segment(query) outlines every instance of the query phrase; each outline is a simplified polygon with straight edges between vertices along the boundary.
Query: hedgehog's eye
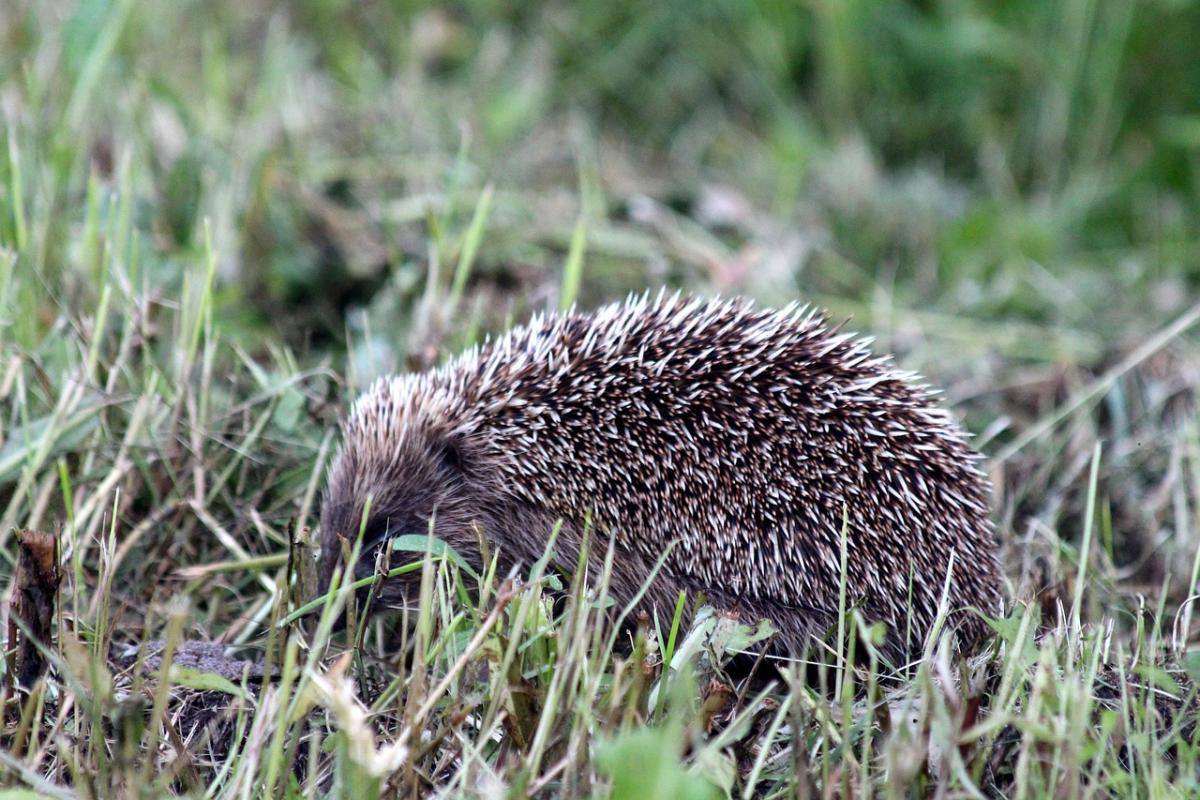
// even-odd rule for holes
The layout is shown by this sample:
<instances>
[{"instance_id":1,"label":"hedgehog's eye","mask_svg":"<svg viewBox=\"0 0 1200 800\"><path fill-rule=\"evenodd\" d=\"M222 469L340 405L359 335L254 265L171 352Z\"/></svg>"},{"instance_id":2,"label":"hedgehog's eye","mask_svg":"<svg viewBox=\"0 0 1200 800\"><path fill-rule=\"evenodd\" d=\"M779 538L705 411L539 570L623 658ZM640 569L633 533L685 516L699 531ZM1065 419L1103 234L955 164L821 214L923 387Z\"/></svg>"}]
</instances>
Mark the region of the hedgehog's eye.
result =
<instances>
[{"instance_id":1,"label":"hedgehog's eye","mask_svg":"<svg viewBox=\"0 0 1200 800\"><path fill-rule=\"evenodd\" d=\"M457 437L449 437L439 442L435 451L435 458L442 469L453 474L461 473L465 467L465 461L462 443Z\"/></svg>"},{"instance_id":2,"label":"hedgehog's eye","mask_svg":"<svg viewBox=\"0 0 1200 800\"><path fill-rule=\"evenodd\" d=\"M429 519L413 515L404 515L398 519L393 516L368 523L362 545L362 553L368 553L388 541L400 536L408 535L423 536L427 535L430 529Z\"/></svg>"},{"instance_id":3,"label":"hedgehog's eye","mask_svg":"<svg viewBox=\"0 0 1200 800\"><path fill-rule=\"evenodd\" d=\"M370 521L365 530L362 545L362 552L367 554L395 534L389 517Z\"/></svg>"}]
</instances>

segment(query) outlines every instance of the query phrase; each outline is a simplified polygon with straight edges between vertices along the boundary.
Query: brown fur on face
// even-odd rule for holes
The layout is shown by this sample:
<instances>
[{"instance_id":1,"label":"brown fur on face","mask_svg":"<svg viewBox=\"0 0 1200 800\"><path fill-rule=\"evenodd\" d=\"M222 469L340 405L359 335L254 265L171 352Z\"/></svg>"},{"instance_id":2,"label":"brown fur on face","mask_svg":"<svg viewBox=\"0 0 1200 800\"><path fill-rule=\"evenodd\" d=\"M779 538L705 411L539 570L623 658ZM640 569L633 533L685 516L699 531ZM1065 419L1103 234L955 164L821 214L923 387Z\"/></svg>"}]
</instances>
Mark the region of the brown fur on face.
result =
<instances>
[{"instance_id":1,"label":"brown fur on face","mask_svg":"<svg viewBox=\"0 0 1200 800\"><path fill-rule=\"evenodd\" d=\"M383 464L367 465L374 455L359 451L349 440L332 469L322 504L320 590L326 593L336 568L362 528L362 549L351 580L368 577L375 573L380 548L397 536L408 534L427 535L430 531L460 554L475 571L485 570L480 545L482 537L506 574L512 567L529 566L544 555L549 536L557 529L553 566L567 575L575 569L583 543L580 526L524 503L505 498L504 492L488 483L480 453L471 453L462 440L440 434L414 434L409 443ZM641 590L643 582L653 569L653 562L635 568L628 555L608 581L614 601L625 605ZM374 596L375 609L400 608L415 594L419 573L384 581ZM589 546L594 555L587 564L589 581L598 581L609 538L592 533ZM660 579L647 594L663 607L673 606L682 584ZM418 556L413 552L392 557L392 567ZM365 526L362 522L368 496L371 500Z\"/></svg>"},{"instance_id":2,"label":"brown fur on face","mask_svg":"<svg viewBox=\"0 0 1200 800\"><path fill-rule=\"evenodd\" d=\"M565 570L574 568L583 528L590 524L597 563L610 544L616 554L610 588L620 609L631 599L665 553L663 566L641 605L668 619L681 589L751 621L767 617L780 631L775 650L800 651L837 619L843 530L846 534L848 603L891 630L885 650L899 659L916 652L933 625L949 571L950 621L970 644L987 631L968 606L995 614L1001 597L985 480L961 430L924 387L849 335L830 328L823 317L801 309L761 310L744 301L716 302L658 297L604 307L592 314L540 317L436 370L379 381L354 404L324 499L321 529L324 578L327 584L340 552L339 536L354 538L368 497L373 498L357 575L371 574L375 549L393 535L433 531L479 569L481 535L506 569L539 559L555 522L563 522L554 556Z\"/></svg>"},{"instance_id":3,"label":"brown fur on face","mask_svg":"<svg viewBox=\"0 0 1200 800\"><path fill-rule=\"evenodd\" d=\"M461 453L455 443L432 432L416 431L388 458L348 441L331 471L322 504L320 590L326 592L344 549L353 544L362 531L361 555L352 576L359 579L373 574L379 549L399 535L432 533L457 549L474 532L480 493L461 467ZM395 581L386 583L379 599L385 606L402 587Z\"/></svg>"}]
</instances>

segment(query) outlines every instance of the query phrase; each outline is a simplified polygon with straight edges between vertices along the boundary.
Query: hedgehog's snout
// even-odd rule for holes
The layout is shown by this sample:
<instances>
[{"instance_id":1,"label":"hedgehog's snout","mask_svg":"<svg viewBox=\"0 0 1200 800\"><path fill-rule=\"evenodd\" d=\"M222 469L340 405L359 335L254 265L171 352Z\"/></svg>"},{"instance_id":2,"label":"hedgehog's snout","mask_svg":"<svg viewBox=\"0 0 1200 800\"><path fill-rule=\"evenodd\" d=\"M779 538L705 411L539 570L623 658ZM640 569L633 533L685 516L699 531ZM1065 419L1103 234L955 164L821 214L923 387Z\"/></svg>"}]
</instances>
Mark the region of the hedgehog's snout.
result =
<instances>
[{"instance_id":1,"label":"hedgehog's snout","mask_svg":"<svg viewBox=\"0 0 1200 800\"><path fill-rule=\"evenodd\" d=\"M456 524L449 514L439 514L436 496L415 486L404 491L379 491L372 493L371 510L367 519L363 519L365 503L337 499L341 496L331 492L322 510L320 535L319 588L322 593L327 592L333 576L362 534L357 560L352 569L343 570L347 579L353 580L371 577L380 567L380 556L395 538L404 535L425 535L432 532L436 538L444 538ZM390 566L397 566L397 559L405 555L392 553Z\"/></svg>"}]
</instances>

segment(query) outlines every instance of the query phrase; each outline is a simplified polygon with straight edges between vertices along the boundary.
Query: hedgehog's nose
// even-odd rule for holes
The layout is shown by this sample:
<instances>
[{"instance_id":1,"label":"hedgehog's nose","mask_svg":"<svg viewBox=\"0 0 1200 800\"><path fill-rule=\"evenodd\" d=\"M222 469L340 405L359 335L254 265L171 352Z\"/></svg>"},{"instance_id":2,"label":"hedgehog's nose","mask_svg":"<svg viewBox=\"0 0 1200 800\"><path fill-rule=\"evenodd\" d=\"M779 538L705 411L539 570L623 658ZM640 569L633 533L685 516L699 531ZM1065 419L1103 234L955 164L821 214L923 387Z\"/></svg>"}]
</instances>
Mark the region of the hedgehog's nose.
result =
<instances>
[{"instance_id":1,"label":"hedgehog's nose","mask_svg":"<svg viewBox=\"0 0 1200 800\"><path fill-rule=\"evenodd\" d=\"M361 615L366 604L370 598L370 586L355 589L346 607L342 609L334 621L332 627L332 632L337 633L344 631L347 627L350 613ZM365 576L360 574L361 567L355 571L355 576L348 576L345 580L354 580L358 578L369 576L370 572ZM323 606L314 610L310 616L314 619L318 619L323 612ZM328 584L320 590L322 595L328 592Z\"/></svg>"}]
</instances>

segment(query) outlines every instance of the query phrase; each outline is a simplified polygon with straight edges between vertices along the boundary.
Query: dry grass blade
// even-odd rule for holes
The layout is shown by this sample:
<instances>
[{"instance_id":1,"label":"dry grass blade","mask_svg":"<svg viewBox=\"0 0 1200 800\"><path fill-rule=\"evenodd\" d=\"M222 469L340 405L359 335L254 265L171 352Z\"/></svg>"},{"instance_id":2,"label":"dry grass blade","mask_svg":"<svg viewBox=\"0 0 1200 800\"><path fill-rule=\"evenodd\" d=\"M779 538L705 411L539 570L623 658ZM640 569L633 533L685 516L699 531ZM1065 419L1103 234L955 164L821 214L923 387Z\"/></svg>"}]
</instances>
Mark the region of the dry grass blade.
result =
<instances>
[{"instance_id":1,"label":"dry grass blade","mask_svg":"<svg viewBox=\"0 0 1200 800\"><path fill-rule=\"evenodd\" d=\"M1123 376L1200 322L1200 302L1191 307L1172 322L1131 352L1123 359L1073 395L1069 401L1059 406L998 451L991 459L994 464L1003 464L1019 452L1046 435L1058 425L1098 398Z\"/></svg>"}]
</instances>

